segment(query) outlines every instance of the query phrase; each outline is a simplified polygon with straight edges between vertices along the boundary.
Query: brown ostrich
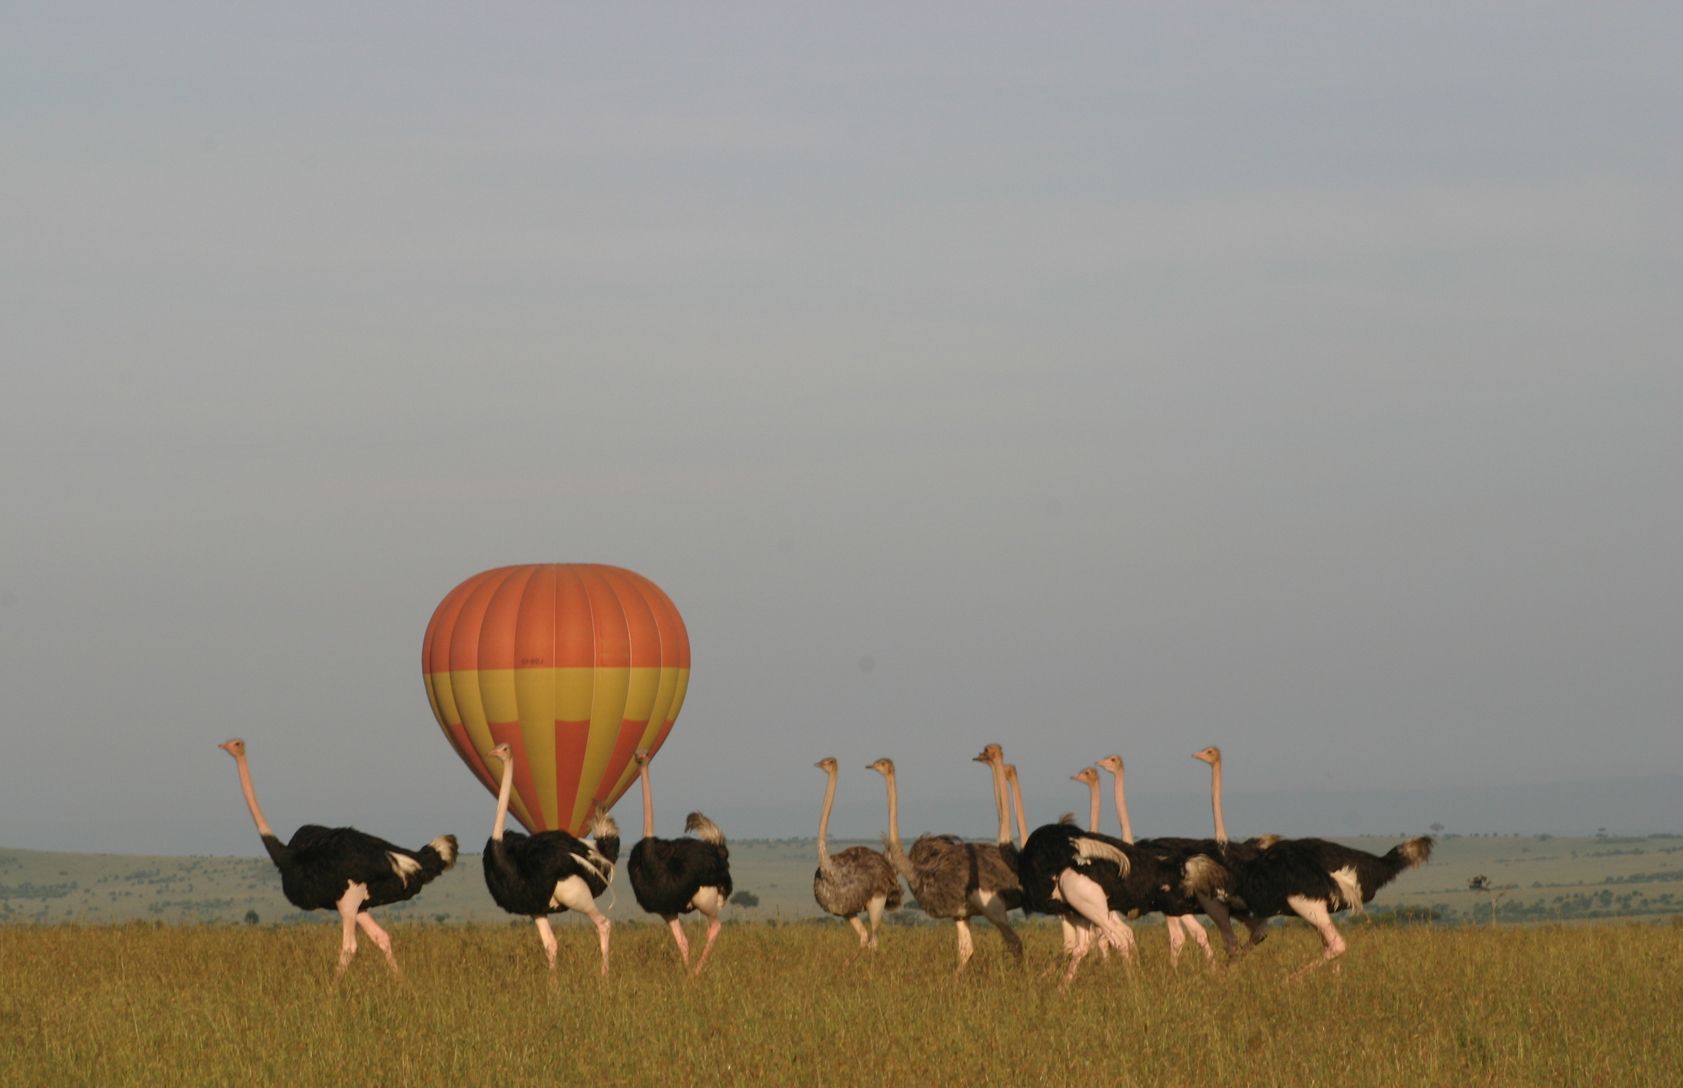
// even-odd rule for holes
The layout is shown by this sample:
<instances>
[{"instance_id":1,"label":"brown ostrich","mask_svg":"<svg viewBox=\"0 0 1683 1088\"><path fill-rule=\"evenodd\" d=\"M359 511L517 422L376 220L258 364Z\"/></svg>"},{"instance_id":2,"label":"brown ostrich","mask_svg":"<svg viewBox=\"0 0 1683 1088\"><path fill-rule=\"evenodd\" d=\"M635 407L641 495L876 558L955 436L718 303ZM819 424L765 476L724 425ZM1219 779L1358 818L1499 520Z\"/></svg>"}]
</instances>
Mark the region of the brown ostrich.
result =
<instances>
[{"instance_id":1,"label":"brown ostrich","mask_svg":"<svg viewBox=\"0 0 1683 1088\"><path fill-rule=\"evenodd\" d=\"M817 839L818 868L814 875L813 892L816 901L827 913L847 920L856 932L861 949L875 950L878 946L878 931L884 911L898 909L902 902L902 892L894 868L882 853L864 846L851 846L832 856L827 847L827 832L837 786L838 764L834 757L826 757L814 765L826 773L827 781ZM858 918L862 911L869 917L869 928Z\"/></svg>"},{"instance_id":2,"label":"brown ostrich","mask_svg":"<svg viewBox=\"0 0 1683 1088\"><path fill-rule=\"evenodd\" d=\"M906 881L921 909L932 918L953 920L957 930L960 973L975 953L968 918L982 914L998 929L1009 951L1020 960L1022 953L1021 941L1010 924L1006 910L1021 901L1015 875L1005 864L996 845L968 843L949 835L920 835L908 852L902 847L898 826L897 788L893 761L883 758L867 766L884 776L888 802L888 833L885 841L890 862Z\"/></svg>"}]
</instances>

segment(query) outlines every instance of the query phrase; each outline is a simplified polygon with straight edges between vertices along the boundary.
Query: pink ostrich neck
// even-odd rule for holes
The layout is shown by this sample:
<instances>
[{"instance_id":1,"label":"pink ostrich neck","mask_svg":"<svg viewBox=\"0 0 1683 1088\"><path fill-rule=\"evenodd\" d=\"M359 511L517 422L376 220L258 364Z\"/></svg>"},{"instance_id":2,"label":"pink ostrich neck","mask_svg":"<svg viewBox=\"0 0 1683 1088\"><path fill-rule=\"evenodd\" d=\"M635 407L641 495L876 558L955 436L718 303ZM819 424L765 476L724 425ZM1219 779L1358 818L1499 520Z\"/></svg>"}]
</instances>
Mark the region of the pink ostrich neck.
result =
<instances>
[{"instance_id":1,"label":"pink ostrich neck","mask_svg":"<svg viewBox=\"0 0 1683 1088\"><path fill-rule=\"evenodd\" d=\"M263 815L256 798L246 758L243 752L235 753L235 760L243 794L249 810L260 836L274 838L273 831Z\"/></svg>"},{"instance_id":2,"label":"pink ostrich neck","mask_svg":"<svg viewBox=\"0 0 1683 1088\"><path fill-rule=\"evenodd\" d=\"M817 849L820 869L830 868L830 859L827 847L827 831L837 786L838 774L835 769L826 769L827 781L818 832Z\"/></svg>"},{"instance_id":3,"label":"pink ostrich neck","mask_svg":"<svg viewBox=\"0 0 1683 1088\"><path fill-rule=\"evenodd\" d=\"M643 837L648 838L654 838L654 814L648 762L644 761L639 768L643 806Z\"/></svg>"},{"instance_id":4,"label":"pink ostrich neck","mask_svg":"<svg viewBox=\"0 0 1683 1088\"><path fill-rule=\"evenodd\" d=\"M1132 845L1135 841L1125 797L1124 779L1125 769L1120 768L1114 773L1113 792L1113 799L1118 812L1121 829L1122 841Z\"/></svg>"},{"instance_id":5,"label":"pink ostrich neck","mask_svg":"<svg viewBox=\"0 0 1683 1088\"><path fill-rule=\"evenodd\" d=\"M498 842L503 840L512 793L513 771L513 759L511 755L502 761L501 779L492 835L492 839Z\"/></svg>"},{"instance_id":6,"label":"pink ostrich neck","mask_svg":"<svg viewBox=\"0 0 1683 1088\"><path fill-rule=\"evenodd\" d=\"M1096 775L1087 782L1090 793L1090 809L1089 830L1095 833L1101 832L1101 796L1098 780Z\"/></svg>"},{"instance_id":7,"label":"pink ostrich neck","mask_svg":"<svg viewBox=\"0 0 1683 1088\"><path fill-rule=\"evenodd\" d=\"M1222 785L1222 773L1221 760L1217 758L1211 762L1211 782L1212 804L1215 838L1220 843L1226 843L1228 839L1223 814Z\"/></svg>"}]
</instances>

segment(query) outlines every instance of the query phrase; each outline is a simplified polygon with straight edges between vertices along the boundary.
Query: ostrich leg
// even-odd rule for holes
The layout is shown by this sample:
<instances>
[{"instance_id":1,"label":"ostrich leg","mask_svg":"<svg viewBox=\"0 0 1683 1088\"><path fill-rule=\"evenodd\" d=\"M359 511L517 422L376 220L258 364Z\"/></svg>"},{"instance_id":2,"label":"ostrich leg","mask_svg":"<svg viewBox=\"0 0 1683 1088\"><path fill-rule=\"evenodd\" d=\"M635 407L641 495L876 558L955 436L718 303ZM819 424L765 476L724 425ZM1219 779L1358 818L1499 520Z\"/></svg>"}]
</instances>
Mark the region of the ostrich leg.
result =
<instances>
[{"instance_id":1,"label":"ostrich leg","mask_svg":"<svg viewBox=\"0 0 1683 1088\"><path fill-rule=\"evenodd\" d=\"M1178 964L1185 937L1180 924L1179 918L1175 916L1166 916L1169 947L1169 956L1171 968Z\"/></svg>"},{"instance_id":2,"label":"ostrich leg","mask_svg":"<svg viewBox=\"0 0 1683 1088\"><path fill-rule=\"evenodd\" d=\"M680 954L683 964L687 969L689 962L689 945L685 935L678 915L665 915L665 919L669 927Z\"/></svg>"},{"instance_id":3,"label":"ostrich leg","mask_svg":"<svg viewBox=\"0 0 1683 1088\"><path fill-rule=\"evenodd\" d=\"M865 923L856 915L849 915L847 920L857 935L861 950L870 947L873 939L873 933L867 930Z\"/></svg>"},{"instance_id":4,"label":"ostrich leg","mask_svg":"<svg viewBox=\"0 0 1683 1088\"><path fill-rule=\"evenodd\" d=\"M1011 926L1006 907L998 897L989 897L983 907L984 916L997 928L1007 948L1017 961L1021 962L1023 955L1022 941Z\"/></svg>"},{"instance_id":5,"label":"ostrich leg","mask_svg":"<svg viewBox=\"0 0 1683 1088\"><path fill-rule=\"evenodd\" d=\"M558 943L553 931L551 923L547 916L536 916L534 921L540 940L546 955L549 969L552 973L556 967Z\"/></svg>"},{"instance_id":6,"label":"ostrich leg","mask_svg":"<svg viewBox=\"0 0 1683 1088\"><path fill-rule=\"evenodd\" d=\"M962 973L964 969L974 954L974 946L972 933L967 919L960 918L956 920L958 947L958 972Z\"/></svg>"},{"instance_id":7,"label":"ostrich leg","mask_svg":"<svg viewBox=\"0 0 1683 1088\"><path fill-rule=\"evenodd\" d=\"M356 922L383 953L390 969L394 975L401 976L401 971L394 956L390 937L368 913L364 912L356 915Z\"/></svg>"},{"instance_id":8,"label":"ostrich leg","mask_svg":"<svg viewBox=\"0 0 1683 1088\"><path fill-rule=\"evenodd\" d=\"M1193 915L1185 915L1180 918L1181 927L1203 953L1206 963L1213 963L1214 955L1204 926Z\"/></svg>"},{"instance_id":9,"label":"ostrich leg","mask_svg":"<svg viewBox=\"0 0 1683 1088\"><path fill-rule=\"evenodd\" d=\"M1315 968L1335 960L1346 951L1345 942L1332 921L1327 905L1323 902L1300 896L1288 896L1287 903L1290 908L1317 930L1323 942L1323 956L1299 969L1291 977L1296 978Z\"/></svg>"},{"instance_id":10,"label":"ostrich leg","mask_svg":"<svg viewBox=\"0 0 1683 1088\"><path fill-rule=\"evenodd\" d=\"M368 896L366 885L351 883L336 904L342 922L342 940L337 972L342 975L357 950L356 930L359 908Z\"/></svg>"},{"instance_id":11,"label":"ostrich leg","mask_svg":"<svg viewBox=\"0 0 1683 1088\"><path fill-rule=\"evenodd\" d=\"M877 934L886 908L886 897L878 896L869 900L867 908L870 921L869 926L869 936L867 947L873 951L878 948Z\"/></svg>"},{"instance_id":12,"label":"ostrich leg","mask_svg":"<svg viewBox=\"0 0 1683 1088\"><path fill-rule=\"evenodd\" d=\"M573 879L561 882L557 887L556 900L561 906L585 916L592 922L596 930L601 956L600 973L604 976L608 975L611 922L598 908L593 897L582 881Z\"/></svg>"},{"instance_id":13,"label":"ostrich leg","mask_svg":"<svg viewBox=\"0 0 1683 1088\"><path fill-rule=\"evenodd\" d=\"M694 901L698 911L708 918L708 924L704 946L695 968L694 975L700 975L722 927L720 912L723 905L714 889L705 887L697 895Z\"/></svg>"}]
</instances>

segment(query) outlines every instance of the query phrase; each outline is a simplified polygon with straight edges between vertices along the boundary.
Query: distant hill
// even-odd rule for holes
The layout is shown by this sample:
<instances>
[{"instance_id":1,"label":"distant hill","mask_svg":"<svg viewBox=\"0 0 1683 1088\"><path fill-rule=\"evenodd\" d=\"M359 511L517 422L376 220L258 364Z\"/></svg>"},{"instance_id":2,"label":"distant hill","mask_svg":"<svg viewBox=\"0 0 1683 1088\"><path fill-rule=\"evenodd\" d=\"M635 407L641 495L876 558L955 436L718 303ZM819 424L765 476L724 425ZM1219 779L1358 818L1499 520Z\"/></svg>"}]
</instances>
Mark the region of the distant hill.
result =
<instances>
[{"instance_id":1,"label":"distant hill","mask_svg":"<svg viewBox=\"0 0 1683 1088\"><path fill-rule=\"evenodd\" d=\"M1471 877L1485 874L1496 891L1503 917L1515 921L1683 915L1683 836L1578 838L1450 835L1426 868L1406 874L1372 904L1378 914L1400 907L1431 911L1446 923L1475 920L1492 898L1468 890ZM328 914L296 912L281 896L278 876L266 857L180 857L49 852L0 848L0 924L240 923L253 913L260 924L329 923ZM794 921L823 917L810 896L816 850L812 839L737 840L730 843L737 898L727 910L727 920ZM526 924L503 913L488 898L477 853L465 853L455 869L428 886L415 900L382 909L382 916L396 922L478 922ZM646 924L621 870L603 906L616 923ZM1375 852L1388 849L1394 839L1360 838L1348 841ZM926 920L912 909L893 920L921 924Z\"/></svg>"},{"instance_id":2,"label":"distant hill","mask_svg":"<svg viewBox=\"0 0 1683 1088\"><path fill-rule=\"evenodd\" d=\"M1659 776L1522 785L1467 786L1412 790L1226 792L1226 815L1231 833L1338 836L1425 834L1435 822L1453 833L1591 836L1602 830L1619 836L1683 832L1683 775ZM1211 815L1206 792L1157 793L1130 788L1129 806L1137 835L1204 834L1210 831ZM985 834L993 825L993 807L984 790L962 799L902 796L902 831L927 830ZM804 803L749 805L710 804L709 812L722 826L761 836L781 828L816 829L816 804ZM875 833L884 823L883 805L854 801L838 805L832 826L855 836ZM1056 797L1030 796L1031 822L1049 820L1064 810L1086 811L1082 790L1074 785ZM1104 796L1107 822L1114 820L1107 787Z\"/></svg>"}]
</instances>

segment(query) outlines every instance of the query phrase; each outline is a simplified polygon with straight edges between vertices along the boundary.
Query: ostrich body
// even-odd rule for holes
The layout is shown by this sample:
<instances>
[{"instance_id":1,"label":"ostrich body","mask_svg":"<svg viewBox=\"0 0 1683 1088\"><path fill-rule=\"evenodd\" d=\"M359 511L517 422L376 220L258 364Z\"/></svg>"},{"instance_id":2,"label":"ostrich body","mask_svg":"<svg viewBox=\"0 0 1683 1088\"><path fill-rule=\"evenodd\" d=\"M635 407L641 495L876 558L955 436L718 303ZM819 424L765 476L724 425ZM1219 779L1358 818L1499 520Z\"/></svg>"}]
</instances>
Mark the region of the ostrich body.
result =
<instances>
[{"instance_id":1,"label":"ostrich body","mask_svg":"<svg viewBox=\"0 0 1683 1088\"><path fill-rule=\"evenodd\" d=\"M684 829L695 834L696 838L662 839L655 837L648 751L639 748L634 754L641 780L644 816L644 836L633 848L628 859L628 872L636 901L644 911L661 916L667 922L685 967L689 964L689 946L679 916L697 910L708 919L705 944L693 972L700 975L722 926L720 914L733 889L729 865L729 851L722 831L698 811L689 813Z\"/></svg>"},{"instance_id":2,"label":"ostrich body","mask_svg":"<svg viewBox=\"0 0 1683 1088\"><path fill-rule=\"evenodd\" d=\"M1302 969L1300 973L1340 957L1347 946L1330 915L1346 909L1359 913L1377 892L1405 871L1428 861L1434 844L1430 836L1406 840L1382 856L1321 839L1269 839L1251 841L1255 854L1229 867L1232 883L1220 893L1258 919L1294 912L1316 929L1323 943L1323 956ZM1212 746L1192 755L1212 767L1212 805L1217 841L1229 847L1222 808L1220 748Z\"/></svg>"},{"instance_id":3,"label":"ostrich body","mask_svg":"<svg viewBox=\"0 0 1683 1088\"><path fill-rule=\"evenodd\" d=\"M551 971L555 970L557 943L548 916L554 912L572 910L585 914L596 928L601 955L601 974L608 974L611 921L596 908L595 900L611 883L619 851L619 831L612 817L597 810L592 818L592 838L581 840L562 830L545 831L530 835L505 829L512 789L513 757L510 744L499 744L490 753L502 762L502 773L493 831L484 848L483 865L486 884L494 901L507 912L533 918Z\"/></svg>"},{"instance_id":4,"label":"ostrich body","mask_svg":"<svg viewBox=\"0 0 1683 1088\"><path fill-rule=\"evenodd\" d=\"M341 920L341 947L337 970L342 973L357 950L356 932L359 927L382 952L393 973L399 972L388 933L366 912L372 908L410 899L426 884L456 863L457 841L453 835L439 836L418 850L411 851L350 827L330 828L314 824L300 826L284 845L265 819L256 798L247 761L245 741L235 737L218 746L234 757L244 798L268 854L281 873L283 895L300 910L337 909Z\"/></svg>"},{"instance_id":5,"label":"ostrich body","mask_svg":"<svg viewBox=\"0 0 1683 1088\"><path fill-rule=\"evenodd\" d=\"M1098 761L1097 766L1109 772L1113 779L1113 800L1121 827L1123 841L1140 847L1154 857L1165 875L1173 878L1160 883L1152 903L1165 917L1169 942L1171 964L1178 963L1183 943L1189 936L1204 954L1206 962L1212 961L1214 956L1203 926L1196 920L1196 912L1207 909L1202 901L1188 889L1185 870L1192 857L1210 849L1198 840L1175 838L1153 838L1135 842L1125 795L1125 765L1121 757L1113 754ZM1089 784L1096 813L1098 802L1098 777L1095 771ZM1218 929L1226 922L1225 917L1218 922ZM1229 924L1226 928L1227 937L1231 939Z\"/></svg>"},{"instance_id":6,"label":"ostrich body","mask_svg":"<svg viewBox=\"0 0 1683 1088\"><path fill-rule=\"evenodd\" d=\"M1133 866L1132 848L1106 836L1083 831L1068 819L1041 827L1028 835L1017 857L1024 911L1054 914L1074 925L1074 939L1065 941L1068 960L1063 980L1066 985L1074 978L1081 960L1089 949L1091 931L1097 930L1100 939L1132 959L1133 933L1112 911L1124 913L1138 906L1124 881ZM979 757L994 770L997 796L1003 796L1007 777L999 745L990 744Z\"/></svg>"},{"instance_id":7,"label":"ostrich body","mask_svg":"<svg viewBox=\"0 0 1683 1088\"><path fill-rule=\"evenodd\" d=\"M827 831L837 785L838 763L833 757L827 757L814 765L826 772L827 781L817 839L818 867L814 876L813 889L815 900L827 913L847 920L856 932L861 948L876 949L878 931L884 911L898 909L903 901L899 881L892 865L882 853L864 846L851 846L832 856L827 847ZM858 917L862 911L869 917L869 929Z\"/></svg>"},{"instance_id":8,"label":"ostrich body","mask_svg":"<svg viewBox=\"0 0 1683 1088\"><path fill-rule=\"evenodd\" d=\"M1021 890L1015 873L1006 866L997 845L969 843L954 836L924 834L914 841L909 851L902 846L898 826L897 789L893 762L885 757L867 766L885 777L888 810L887 855L897 872L904 878L922 910L931 917L955 922L960 973L974 954L974 943L968 920L977 914L986 917L998 930L1009 951L1020 960L1022 953L1021 941L1009 923L1007 908L1021 904Z\"/></svg>"}]
</instances>

